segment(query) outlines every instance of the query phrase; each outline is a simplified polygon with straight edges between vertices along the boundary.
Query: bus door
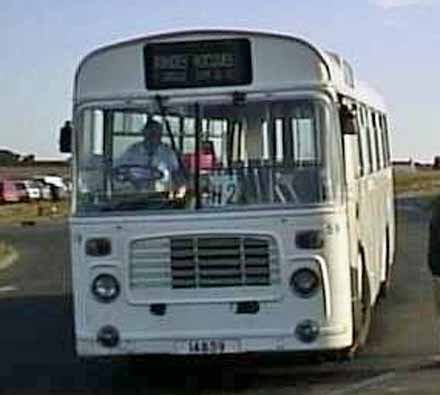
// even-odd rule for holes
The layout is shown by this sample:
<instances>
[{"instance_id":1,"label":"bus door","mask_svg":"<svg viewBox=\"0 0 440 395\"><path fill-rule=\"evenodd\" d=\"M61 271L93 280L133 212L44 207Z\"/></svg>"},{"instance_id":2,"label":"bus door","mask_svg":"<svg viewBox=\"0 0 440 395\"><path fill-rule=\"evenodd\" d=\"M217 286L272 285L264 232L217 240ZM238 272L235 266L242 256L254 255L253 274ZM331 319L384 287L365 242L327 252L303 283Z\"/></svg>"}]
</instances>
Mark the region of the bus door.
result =
<instances>
[{"instance_id":1,"label":"bus door","mask_svg":"<svg viewBox=\"0 0 440 395\"><path fill-rule=\"evenodd\" d=\"M346 182L346 186L347 202L346 202L349 233L349 249L351 269L353 275L353 290L359 295L358 291L361 289L361 275L362 267L359 267L360 264L358 247L359 233L359 178L360 174L359 161L359 143L358 126L356 118L352 110L347 106L343 104L340 108L340 118L341 130L343 138L344 158Z\"/></svg>"}]
</instances>

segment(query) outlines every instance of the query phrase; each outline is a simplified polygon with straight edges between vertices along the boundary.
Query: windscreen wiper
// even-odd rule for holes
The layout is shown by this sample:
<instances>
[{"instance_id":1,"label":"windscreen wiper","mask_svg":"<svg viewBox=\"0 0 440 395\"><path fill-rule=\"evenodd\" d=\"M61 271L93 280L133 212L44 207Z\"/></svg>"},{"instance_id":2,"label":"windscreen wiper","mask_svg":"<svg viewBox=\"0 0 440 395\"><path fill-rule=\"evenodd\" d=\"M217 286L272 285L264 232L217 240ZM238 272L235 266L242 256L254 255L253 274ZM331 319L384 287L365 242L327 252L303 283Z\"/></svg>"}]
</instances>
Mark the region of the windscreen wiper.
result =
<instances>
[{"instance_id":1,"label":"windscreen wiper","mask_svg":"<svg viewBox=\"0 0 440 395\"><path fill-rule=\"evenodd\" d=\"M196 155L195 160L195 174L194 183L195 197L196 201L195 203L196 209L201 209L200 182L200 143L201 127L200 110L200 106L197 102L195 105L196 119L196 132L195 151ZM184 177L187 178L188 175L187 170L182 161L182 159L177 150L174 137L172 133L170 125L168 120L166 116L166 110L163 104L163 99L160 95L156 95L155 99L160 111L162 119L164 120L166 129L171 143L171 147L175 154L176 154L179 165L183 172Z\"/></svg>"},{"instance_id":2,"label":"windscreen wiper","mask_svg":"<svg viewBox=\"0 0 440 395\"><path fill-rule=\"evenodd\" d=\"M180 162L180 155L178 155L177 146L176 147L176 142L174 139L173 133L171 129L170 123L166 115L165 106L163 105L163 101L162 96L158 95L157 94L155 98L158 108L159 106L160 115L165 123L165 127L167 131L169 139L170 139L171 143L171 148L179 159Z\"/></svg>"}]
</instances>

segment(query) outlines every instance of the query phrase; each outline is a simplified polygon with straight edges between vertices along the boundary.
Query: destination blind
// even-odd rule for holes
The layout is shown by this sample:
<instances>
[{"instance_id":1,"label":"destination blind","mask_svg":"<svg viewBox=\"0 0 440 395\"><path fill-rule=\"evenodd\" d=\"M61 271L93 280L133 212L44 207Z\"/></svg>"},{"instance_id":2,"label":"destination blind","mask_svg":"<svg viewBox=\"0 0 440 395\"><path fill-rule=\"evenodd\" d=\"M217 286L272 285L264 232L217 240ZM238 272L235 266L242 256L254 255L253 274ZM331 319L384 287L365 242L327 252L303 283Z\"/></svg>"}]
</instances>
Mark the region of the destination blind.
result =
<instances>
[{"instance_id":1,"label":"destination blind","mask_svg":"<svg viewBox=\"0 0 440 395\"><path fill-rule=\"evenodd\" d=\"M252 75L250 42L246 39L229 39L227 40L216 40L181 42L147 44L144 48L144 58L146 82L146 88L152 90L188 88L205 87L213 87L246 85L252 83Z\"/></svg>"}]
</instances>

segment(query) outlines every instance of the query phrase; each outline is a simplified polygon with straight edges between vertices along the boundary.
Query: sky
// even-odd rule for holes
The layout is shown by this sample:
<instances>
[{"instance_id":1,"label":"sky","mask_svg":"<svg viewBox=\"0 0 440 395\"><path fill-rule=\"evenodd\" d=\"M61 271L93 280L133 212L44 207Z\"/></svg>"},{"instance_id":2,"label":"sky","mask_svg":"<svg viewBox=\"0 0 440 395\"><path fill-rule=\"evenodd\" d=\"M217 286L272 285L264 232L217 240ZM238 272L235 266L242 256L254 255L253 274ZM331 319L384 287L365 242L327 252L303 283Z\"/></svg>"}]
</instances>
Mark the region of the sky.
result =
<instances>
[{"instance_id":1,"label":"sky","mask_svg":"<svg viewBox=\"0 0 440 395\"><path fill-rule=\"evenodd\" d=\"M22 154L35 154L40 158L61 158L57 151L58 130L65 120L71 118L73 78L75 70L82 57L99 46L155 32L194 28L230 27L284 32L305 38L322 48L341 54L353 65L356 75L367 81L384 96L390 110L392 133L391 138L393 157L397 159L413 158L417 160L430 161L434 155L440 155L440 27L440 0L278 0L274 1L252 0L161 0L1 0L0 27L0 149L11 149Z\"/></svg>"}]
</instances>

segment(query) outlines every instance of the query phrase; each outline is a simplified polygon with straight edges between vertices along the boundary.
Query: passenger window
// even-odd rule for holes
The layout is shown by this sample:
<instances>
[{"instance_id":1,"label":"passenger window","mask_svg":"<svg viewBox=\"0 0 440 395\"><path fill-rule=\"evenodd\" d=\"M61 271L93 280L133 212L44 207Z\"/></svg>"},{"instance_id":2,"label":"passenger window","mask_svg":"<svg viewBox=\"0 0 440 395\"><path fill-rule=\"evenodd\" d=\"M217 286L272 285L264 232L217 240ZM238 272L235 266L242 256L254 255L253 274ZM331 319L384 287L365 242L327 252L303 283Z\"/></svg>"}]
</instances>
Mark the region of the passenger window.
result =
<instances>
[{"instance_id":1,"label":"passenger window","mask_svg":"<svg viewBox=\"0 0 440 395\"><path fill-rule=\"evenodd\" d=\"M358 128L358 138L359 156L360 172L360 176L361 176L365 175L366 169L365 162L364 145L362 139L363 141L363 134L364 129L362 115L362 111L361 107L358 106L357 114Z\"/></svg>"},{"instance_id":2,"label":"passenger window","mask_svg":"<svg viewBox=\"0 0 440 395\"><path fill-rule=\"evenodd\" d=\"M371 152L371 171L375 173L378 169L378 156L375 130L374 115L372 111L367 109L369 124L368 126L369 144Z\"/></svg>"},{"instance_id":3,"label":"passenger window","mask_svg":"<svg viewBox=\"0 0 440 395\"><path fill-rule=\"evenodd\" d=\"M381 149L381 155L383 162L383 167L386 167L387 165L386 155L385 150L384 138L383 119L383 115L379 113L378 113L377 117L377 121L379 126L379 137Z\"/></svg>"},{"instance_id":4,"label":"passenger window","mask_svg":"<svg viewBox=\"0 0 440 395\"><path fill-rule=\"evenodd\" d=\"M368 120L368 114L366 108L362 107L363 124L362 133L362 139L364 147L365 158L366 170L366 174L370 174L373 170L373 156L372 149L370 132L370 128Z\"/></svg>"},{"instance_id":5,"label":"passenger window","mask_svg":"<svg viewBox=\"0 0 440 395\"><path fill-rule=\"evenodd\" d=\"M381 129L379 123L379 117L378 113L373 113L373 123L375 136L375 140L377 157L377 168L381 170L384 166L383 149L382 144L381 133Z\"/></svg>"},{"instance_id":6,"label":"passenger window","mask_svg":"<svg viewBox=\"0 0 440 395\"><path fill-rule=\"evenodd\" d=\"M382 131L383 141L384 153L384 157L386 162L386 166L389 167L390 165L390 152L389 147L388 132L387 127L386 116L384 115L383 114L381 118L382 122Z\"/></svg>"}]
</instances>

